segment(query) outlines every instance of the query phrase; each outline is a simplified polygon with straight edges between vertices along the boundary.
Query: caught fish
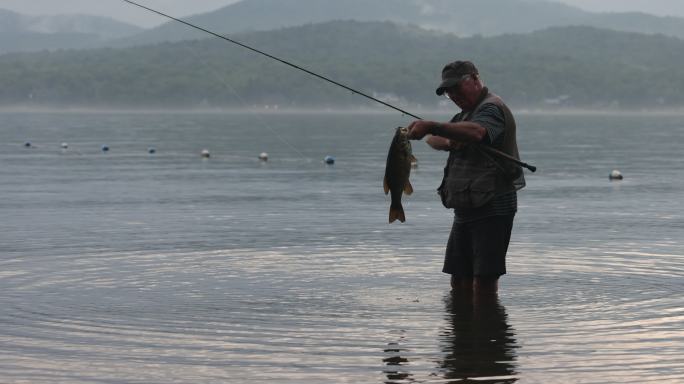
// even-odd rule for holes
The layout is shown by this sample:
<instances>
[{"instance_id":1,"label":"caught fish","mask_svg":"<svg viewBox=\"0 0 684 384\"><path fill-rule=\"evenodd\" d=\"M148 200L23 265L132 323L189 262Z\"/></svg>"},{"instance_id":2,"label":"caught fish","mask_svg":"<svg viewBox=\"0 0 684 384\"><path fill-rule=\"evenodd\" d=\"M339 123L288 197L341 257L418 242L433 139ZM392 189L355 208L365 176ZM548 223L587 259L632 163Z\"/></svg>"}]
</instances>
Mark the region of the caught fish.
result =
<instances>
[{"instance_id":1,"label":"caught fish","mask_svg":"<svg viewBox=\"0 0 684 384\"><path fill-rule=\"evenodd\" d=\"M389 213L389 224L398 219L402 222L405 222L405 215L401 201L402 193L409 195L413 193L413 188L409 180L412 163L416 162L416 158L412 154L411 144L408 138L408 128L398 127L394 136L388 154L384 179L384 190L385 194L391 193L391 203Z\"/></svg>"}]
</instances>

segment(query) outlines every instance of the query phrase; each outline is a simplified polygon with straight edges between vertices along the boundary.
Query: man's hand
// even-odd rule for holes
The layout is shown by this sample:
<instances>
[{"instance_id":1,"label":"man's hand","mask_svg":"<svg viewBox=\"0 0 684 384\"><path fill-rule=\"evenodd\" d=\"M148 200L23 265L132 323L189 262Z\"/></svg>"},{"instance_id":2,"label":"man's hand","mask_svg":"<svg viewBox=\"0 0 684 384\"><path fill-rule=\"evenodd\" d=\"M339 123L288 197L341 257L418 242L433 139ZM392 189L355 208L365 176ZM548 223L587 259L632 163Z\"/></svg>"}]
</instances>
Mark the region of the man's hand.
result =
<instances>
[{"instance_id":1,"label":"man's hand","mask_svg":"<svg viewBox=\"0 0 684 384\"><path fill-rule=\"evenodd\" d=\"M428 134L432 132L433 129L438 123L432 121L420 120L416 120L410 124L407 128L408 128L408 138L411 140L420 140Z\"/></svg>"},{"instance_id":2,"label":"man's hand","mask_svg":"<svg viewBox=\"0 0 684 384\"><path fill-rule=\"evenodd\" d=\"M449 151L462 149L466 144L462 142L457 141L448 139L440 136L429 135L425 140L427 144L431 147L436 150Z\"/></svg>"}]
</instances>

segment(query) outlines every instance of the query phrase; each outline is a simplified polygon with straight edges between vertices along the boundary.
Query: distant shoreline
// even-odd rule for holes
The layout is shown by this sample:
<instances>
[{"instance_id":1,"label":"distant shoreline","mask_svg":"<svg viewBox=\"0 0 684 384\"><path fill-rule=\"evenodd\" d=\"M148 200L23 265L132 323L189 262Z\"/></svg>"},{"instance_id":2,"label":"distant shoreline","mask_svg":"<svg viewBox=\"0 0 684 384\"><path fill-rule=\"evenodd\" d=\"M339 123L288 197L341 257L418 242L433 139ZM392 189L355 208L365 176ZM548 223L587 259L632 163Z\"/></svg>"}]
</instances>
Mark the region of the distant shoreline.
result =
<instances>
[{"instance_id":1,"label":"distant shoreline","mask_svg":"<svg viewBox=\"0 0 684 384\"><path fill-rule=\"evenodd\" d=\"M49 114L235 114L306 115L331 114L384 115L400 114L402 113L388 108L369 108L365 107L333 108L322 107L318 108L190 108L101 108L79 107L18 107L0 107L0 114L24 113ZM648 109L602 109L580 108L543 108L537 107L521 108L511 107L515 115L568 115L613 116L617 115L626 116L661 116L665 115L678 116L684 116L684 107L676 108ZM448 114L454 114L458 112L458 108L409 109L411 107L399 106L409 112L424 117Z\"/></svg>"}]
</instances>

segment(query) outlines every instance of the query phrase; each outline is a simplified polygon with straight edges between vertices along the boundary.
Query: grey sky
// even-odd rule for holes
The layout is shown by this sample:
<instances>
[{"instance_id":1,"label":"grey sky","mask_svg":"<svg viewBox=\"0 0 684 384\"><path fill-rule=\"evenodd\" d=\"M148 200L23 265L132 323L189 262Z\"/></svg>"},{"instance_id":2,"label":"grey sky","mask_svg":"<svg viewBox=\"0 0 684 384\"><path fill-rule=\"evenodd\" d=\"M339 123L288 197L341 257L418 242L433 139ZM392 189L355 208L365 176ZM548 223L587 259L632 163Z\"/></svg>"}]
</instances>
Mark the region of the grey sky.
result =
<instances>
[{"instance_id":1,"label":"grey sky","mask_svg":"<svg viewBox=\"0 0 684 384\"><path fill-rule=\"evenodd\" d=\"M70 14L77 13L107 16L141 26L148 27L167 21L160 17L134 7L121 0L0 0L0 8L8 9L21 13L37 15L44 14ZM684 17L684 1L680 0L555 0L557 1L592 11L606 12L611 11L639 11L663 16L666 15ZM237 1L238 0L136 0L139 2L174 16L181 17L213 10Z\"/></svg>"},{"instance_id":2,"label":"grey sky","mask_svg":"<svg viewBox=\"0 0 684 384\"><path fill-rule=\"evenodd\" d=\"M168 21L160 16L151 13L119 0L0 0L0 8L8 9L20 13L36 15L71 14L78 13L112 17L119 20L145 27L153 26ZM173 16L187 16L192 14L203 13L219 8L237 1L238 0L132 0Z\"/></svg>"}]
</instances>

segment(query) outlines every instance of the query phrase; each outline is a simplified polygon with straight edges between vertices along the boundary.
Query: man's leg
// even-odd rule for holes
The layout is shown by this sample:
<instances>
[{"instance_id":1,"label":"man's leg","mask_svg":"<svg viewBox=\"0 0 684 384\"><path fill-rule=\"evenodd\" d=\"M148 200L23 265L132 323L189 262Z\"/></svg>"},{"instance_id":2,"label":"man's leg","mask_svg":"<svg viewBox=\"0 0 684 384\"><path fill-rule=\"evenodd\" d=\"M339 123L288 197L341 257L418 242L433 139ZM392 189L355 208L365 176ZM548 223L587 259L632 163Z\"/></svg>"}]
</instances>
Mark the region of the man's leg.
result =
<instances>
[{"instance_id":1,"label":"man's leg","mask_svg":"<svg viewBox=\"0 0 684 384\"><path fill-rule=\"evenodd\" d=\"M451 282L452 292L464 292L468 293L472 292L472 286L473 282L472 273L472 250L466 224L457 223L455 220L453 225L446 248L443 272L451 275Z\"/></svg>"},{"instance_id":2,"label":"man's leg","mask_svg":"<svg viewBox=\"0 0 684 384\"><path fill-rule=\"evenodd\" d=\"M474 294L479 296L497 294L498 290L498 277L478 277L473 278L472 287Z\"/></svg>"},{"instance_id":3,"label":"man's leg","mask_svg":"<svg viewBox=\"0 0 684 384\"><path fill-rule=\"evenodd\" d=\"M473 290L477 295L490 294L496 294L498 291L498 281L500 276L506 273L506 255L510 240L514 215L508 216L495 216L486 218L475 222L471 224L472 234L472 239L474 259L473 264L473 272L475 276L473 280Z\"/></svg>"},{"instance_id":4,"label":"man's leg","mask_svg":"<svg viewBox=\"0 0 684 384\"><path fill-rule=\"evenodd\" d=\"M460 277L455 275L451 275L451 282L452 292L471 292L473 288L473 278L469 277Z\"/></svg>"}]
</instances>

